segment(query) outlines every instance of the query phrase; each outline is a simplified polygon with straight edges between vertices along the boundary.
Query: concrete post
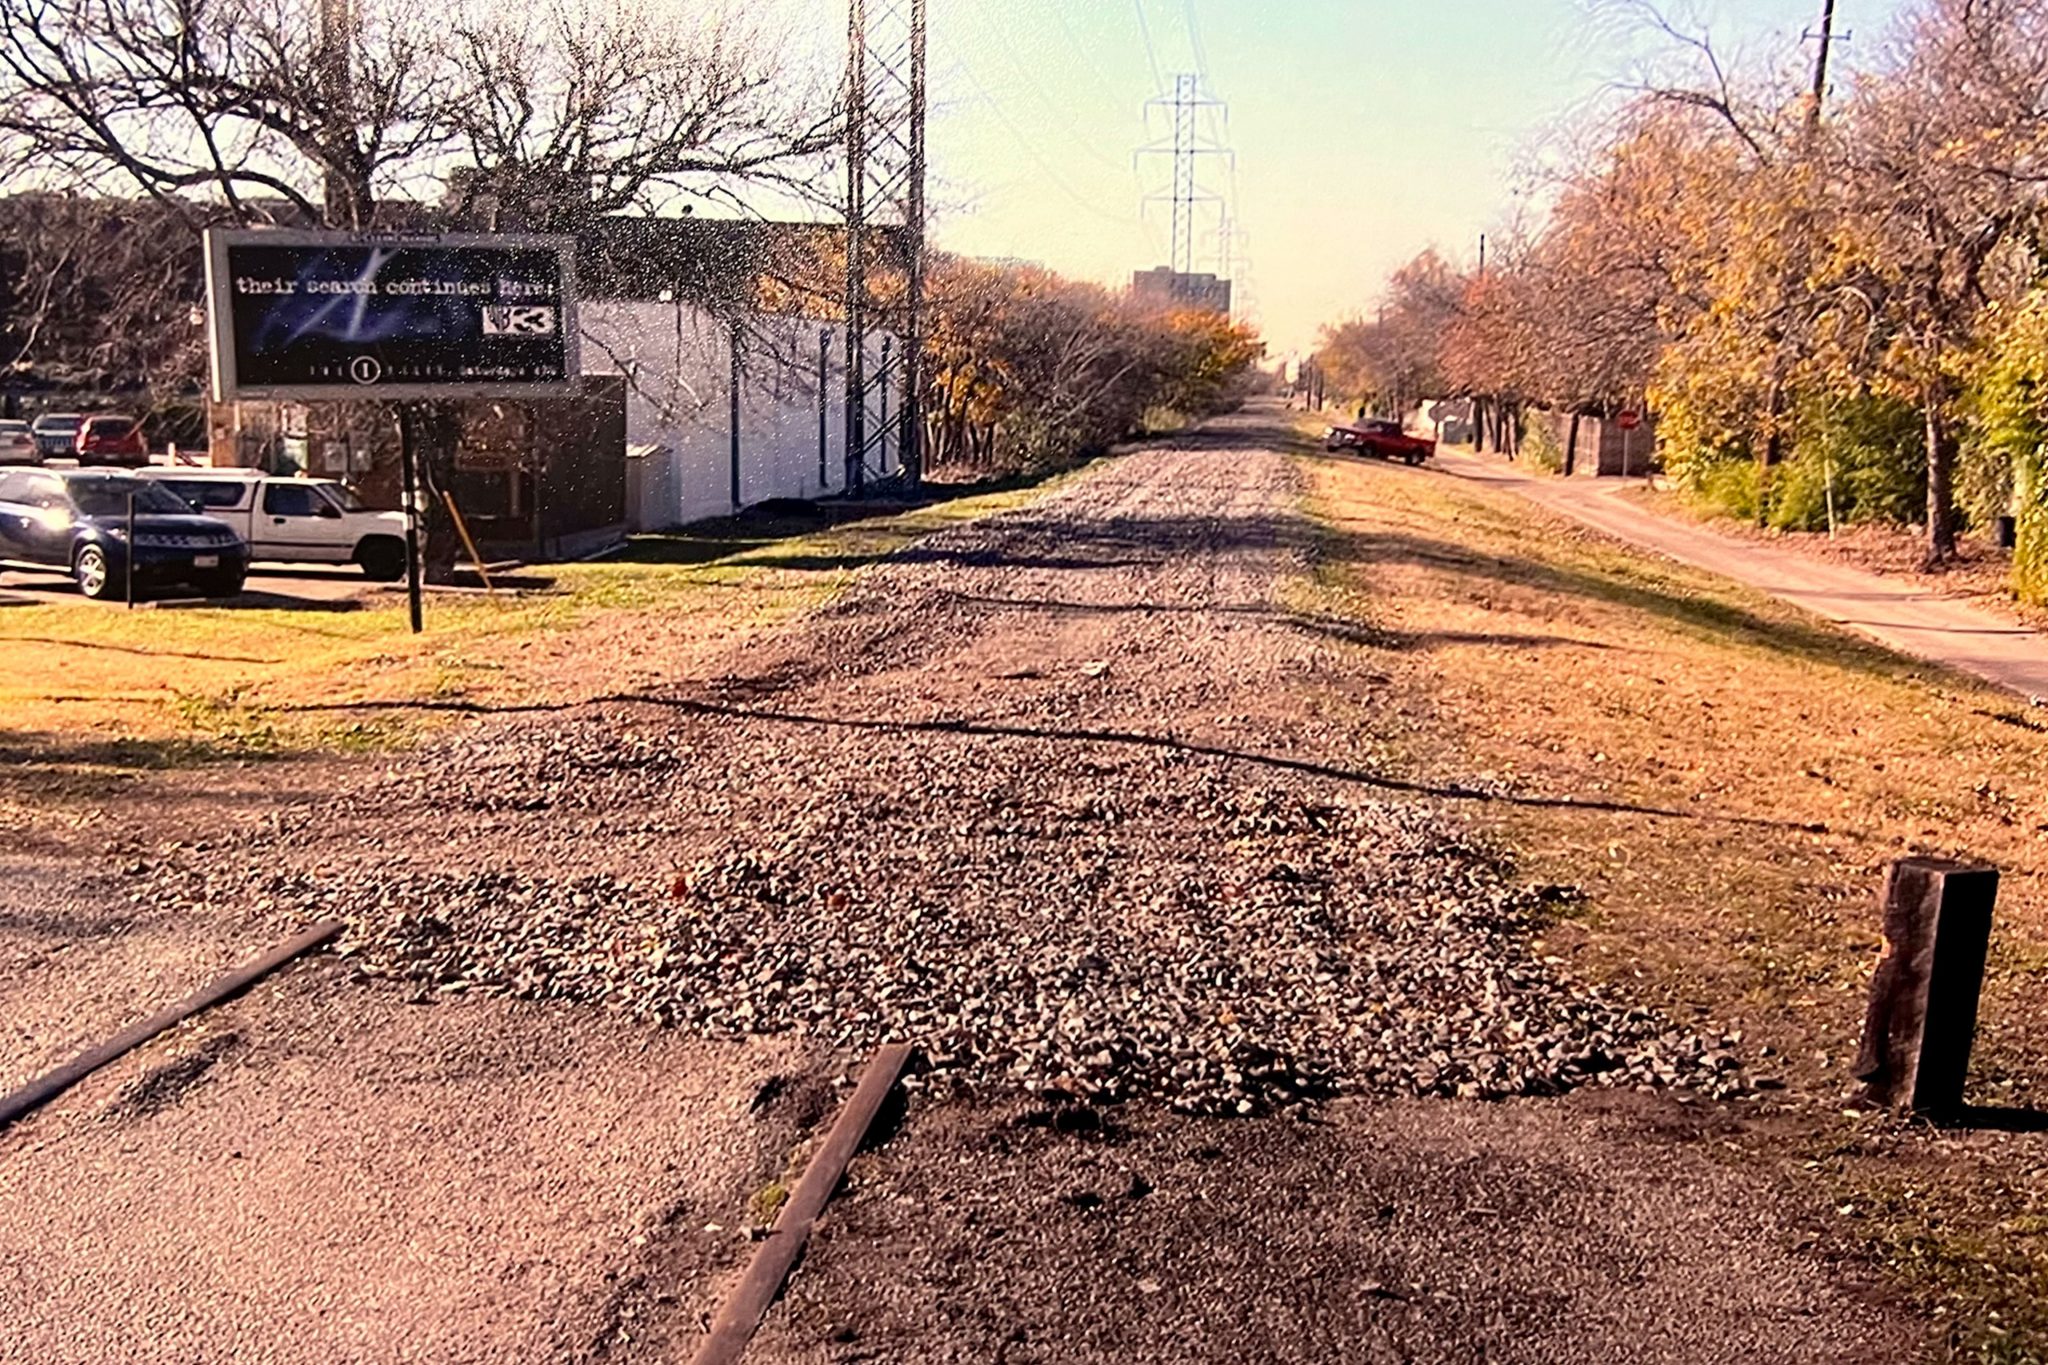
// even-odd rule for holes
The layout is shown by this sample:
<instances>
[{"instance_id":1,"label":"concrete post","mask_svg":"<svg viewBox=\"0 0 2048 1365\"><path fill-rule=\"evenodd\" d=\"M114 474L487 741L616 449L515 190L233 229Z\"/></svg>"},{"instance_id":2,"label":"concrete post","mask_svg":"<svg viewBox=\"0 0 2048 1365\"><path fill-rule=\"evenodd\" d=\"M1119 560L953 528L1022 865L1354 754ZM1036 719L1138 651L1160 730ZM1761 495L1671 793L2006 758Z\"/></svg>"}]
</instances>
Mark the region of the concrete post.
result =
<instances>
[{"instance_id":1,"label":"concrete post","mask_svg":"<svg viewBox=\"0 0 2048 1365\"><path fill-rule=\"evenodd\" d=\"M1971 1050L1999 873L1992 867L1913 857L1892 864L1884 891L1884 952L1872 980L1863 1040L1855 1071L1873 1102L1935 1114L1960 1108Z\"/></svg>"}]
</instances>

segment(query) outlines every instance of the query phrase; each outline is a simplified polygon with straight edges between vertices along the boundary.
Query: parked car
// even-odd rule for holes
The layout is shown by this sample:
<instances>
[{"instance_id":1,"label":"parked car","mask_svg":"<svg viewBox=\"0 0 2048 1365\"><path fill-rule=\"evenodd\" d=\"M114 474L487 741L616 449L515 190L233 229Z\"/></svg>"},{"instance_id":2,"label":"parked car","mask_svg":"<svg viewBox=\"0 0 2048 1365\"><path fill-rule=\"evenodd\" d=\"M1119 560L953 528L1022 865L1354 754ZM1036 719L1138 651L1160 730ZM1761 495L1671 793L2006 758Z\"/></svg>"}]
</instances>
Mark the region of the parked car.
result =
<instances>
[{"instance_id":1,"label":"parked car","mask_svg":"<svg viewBox=\"0 0 2048 1365\"><path fill-rule=\"evenodd\" d=\"M1324 440L1328 451L1356 450L1360 453L1390 460L1400 460L1412 465L1418 465L1435 454L1436 441L1407 434L1399 422L1387 419L1366 419L1357 423L1330 427Z\"/></svg>"},{"instance_id":2,"label":"parked car","mask_svg":"<svg viewBox=\"0 0 2048 1365\"><path fill-rule=\"evenodd\" d=\"M0 419L0 464L31 464L40 462L41 455L30 426L26 421L10 419Z\"/></svg>"},{"instance_id":3,"label":"parked car","mask_svg":"<svg viewBox=\"0 0 2048 1365\"><path fill-rule=\"evenodd\" d=\"M43 413L31 422L31 431L41 456L45 459L54 457L63 458L74 455L77 433L84 419L80 413Z\"/></svg>"},{"instance_id":4,"label":"parked car","mask_svg":"<svg viewBox=\"0 0 2048 1365\"><path fill-rule=\"evenodd\" d=\"M242 590L249 550L229 525L199 514L168 488L129 473L94 470L0 467L0 560L11 567L54 570L72 575L84 595L95 599L124 596L131 553L137 592L187 584L208 596L230 596ZM128 542L132 506L133 546Z\"/></svg>"},{"instance_id":5,"label":"parked car","mask_svg":"<svg viewBox=\"0 0 2048 1365\"><path fill-rule=\"evenodd\" d=\"M405 517L399 512L369 510L337 481L297 476L273 476L257 470L150 467L137 473L170 489L198 510L229 525L245 540L255 560L358 565L372 580L395 581L405 574Z\"/></svg>"},{"instance_id":6,"label":"parked car","mask_svg":"<svg viewBox=\"0 0 2048 1365\"><path fill-rule=\"evenodd\" d=\"M148 447L140 422L135 418L119 414L94 414L84 418L77 430L74 451L81 465L95 464L140 465L147 463Z\"/></svg>"}]
</instances>

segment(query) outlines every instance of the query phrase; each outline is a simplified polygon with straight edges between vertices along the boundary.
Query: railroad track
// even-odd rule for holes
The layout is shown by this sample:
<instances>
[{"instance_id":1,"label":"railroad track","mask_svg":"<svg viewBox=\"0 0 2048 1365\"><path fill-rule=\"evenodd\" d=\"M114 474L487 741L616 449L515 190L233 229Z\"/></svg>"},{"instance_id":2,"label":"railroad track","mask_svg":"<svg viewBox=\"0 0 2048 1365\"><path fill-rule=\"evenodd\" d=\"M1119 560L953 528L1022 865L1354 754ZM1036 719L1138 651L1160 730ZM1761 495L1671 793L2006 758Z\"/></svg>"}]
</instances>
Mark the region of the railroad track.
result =
<instances>
[{"instance_id":1,"label":"railroad track","mask_svg":"<svg viewBox=\"0 0 2048 1365\"><path fill-rule=\"evenodd\" d=\"M0 1130L45 1104L95 1072L179 1024L238 995L278 969L333 941L346 927L338 920L319 922L254 959L226 973L181 1000L124 1029L0 1099Z\"/></svg>"}]
</instances>

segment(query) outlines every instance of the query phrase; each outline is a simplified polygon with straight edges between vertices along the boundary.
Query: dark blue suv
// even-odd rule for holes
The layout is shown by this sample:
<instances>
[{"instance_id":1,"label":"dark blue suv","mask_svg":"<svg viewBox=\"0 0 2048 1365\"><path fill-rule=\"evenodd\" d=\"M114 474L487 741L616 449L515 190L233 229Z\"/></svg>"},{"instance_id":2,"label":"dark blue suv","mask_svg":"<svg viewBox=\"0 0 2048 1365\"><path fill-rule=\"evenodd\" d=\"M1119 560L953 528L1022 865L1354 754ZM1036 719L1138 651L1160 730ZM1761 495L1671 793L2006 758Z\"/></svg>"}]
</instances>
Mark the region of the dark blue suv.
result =
<instances>
[{"instance_id":1,"label":"dark blue suv","mask_svg":"<svg viewBox=\"0 0 2048 1365\"><path fill-rule=\"evenodd\" d=\"M200 514L161 484L118 472L13 467L0 469L0 563L70 573L88 598L124 597L128 580L128 528L132 509L134 536L134 585L137 592L184 584L207 596L231 596L241 591L248 564L248 549L230 526Z\"/></svg>"}]
</instances>

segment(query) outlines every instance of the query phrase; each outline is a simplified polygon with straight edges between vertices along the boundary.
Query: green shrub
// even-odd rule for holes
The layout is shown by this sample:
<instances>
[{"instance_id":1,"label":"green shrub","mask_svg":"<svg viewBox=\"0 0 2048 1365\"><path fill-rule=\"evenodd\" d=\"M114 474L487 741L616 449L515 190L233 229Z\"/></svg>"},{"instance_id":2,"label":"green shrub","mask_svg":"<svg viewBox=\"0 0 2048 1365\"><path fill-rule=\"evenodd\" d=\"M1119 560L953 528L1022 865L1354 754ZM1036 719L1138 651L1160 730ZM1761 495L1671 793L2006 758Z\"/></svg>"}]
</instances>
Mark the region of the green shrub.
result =
<instances>
[{"instance_id":1,"label":"green shrub","mask_svg":"<svg viewBox=\"0 0 2048 1365\"><path fill-rule=\"evenodd\" d=\"M1708 463L1695 461L1690 468L1690 478L1695 500L1717 514L1753 522L1758 512L1758 468L1752 460L1732 459Z\"/></svg>"},{"instance_id":2,"label":"green shrub","mask_svg":"<svg viewBox=\"0 0 2048 1365\"><path fill-rule=\"evenodd\" d=\"M1921 413L1915 406L1895 399L1863 395L1854 397L1810 399L1800 404L1791 458L1775 475L1768 521L1785 529L1819 530L1827 528L1827 490L1831 475L1836 519L1843 524L1868 522L1909 525L1920 521L1925 505L1925 431Z\"/></svg>"},{"instance_id":3,"label":"green shrub","mask_svg":"<svg viewBox=\"0 0 2048 1365\"><path fill-rule=\"evenodd\" d=\"M1524 414L1522 421L1522 432L1519 454L1531 468L1547 474L1558 474L1564 469L1565 451L1558 439L1554 422L1548 414Z\"/></svg>"},{"instance_id":4,"label":"green shrub","mask_svg":"<svg viewBox=\"0 0 2048 1365\"><path fill-rule=\"evenodd\" d=\"M2048 603L2048 449L2038 444L2016 453L2013 460L2014 498L2017 537L2012 570L2012 586L2020 600L2037 604Z\"/></svg>"}]
</instances>

